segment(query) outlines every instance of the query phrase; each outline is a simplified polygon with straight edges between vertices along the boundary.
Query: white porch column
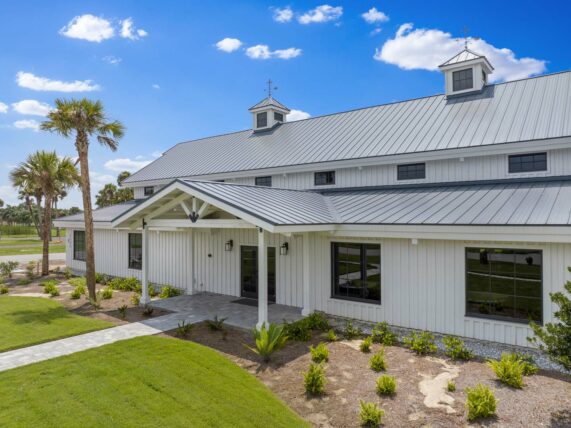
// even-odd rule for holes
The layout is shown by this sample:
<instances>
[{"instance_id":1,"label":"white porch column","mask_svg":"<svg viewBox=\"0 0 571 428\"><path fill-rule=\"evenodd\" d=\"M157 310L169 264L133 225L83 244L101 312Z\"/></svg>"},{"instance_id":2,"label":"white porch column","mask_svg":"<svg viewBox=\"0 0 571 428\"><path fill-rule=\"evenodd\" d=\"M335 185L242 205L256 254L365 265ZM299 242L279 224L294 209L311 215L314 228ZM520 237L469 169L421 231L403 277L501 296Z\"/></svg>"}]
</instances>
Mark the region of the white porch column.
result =
<instances>
[{"instance_id":1,"label":"white porch column","mask_svg":"<svg viewBox=\"0 0 571 428\"><path fill-rule=\"evenodd\" d=\"M191 295L195 294L195 285L196 281L195 268L195 232L193 228L191 228L189 232L190 234L190 242L191 252L190 256L191 268L191 282L190 289L188 294L192 294Z\"/></svg>"},{"instance_id":2,"label":"white porch column","mask_svg":"<svg viewBox=\"0 0 571 428\"><path fill-rule=\"evenodd\" d=\"M144 306L150 302L148 291L148 233L148 226L143 218L142 229L142 294L140 300L140 306Z\"/></svg>"},{"instance_id":3,"label":"white porch column","mask_svg":"<svg viewBox=\"0 0 571 428\"><path fill-rule=\"evenodd\" d=\"M260 228L258 235L258 320L257 327L260 328L265 323L267 327L268 317L268 300L267 261L266 238L266 234L264 230Z\"/></svg>"},{"instance_id":4,"label":"white porch column","mask_svg":"<svg viewBox=\"0 0 571 428\"><path fill-rule=\"evenodd\" d=\"M310 285L311 279L310 271L311 267L310 246L310 242L311 238L309 233L304 233L302 238L303 252L303 302L302 315L306 316L312 313L313 309L311 302L311 290Z\"/></svg>"}]
</instances>

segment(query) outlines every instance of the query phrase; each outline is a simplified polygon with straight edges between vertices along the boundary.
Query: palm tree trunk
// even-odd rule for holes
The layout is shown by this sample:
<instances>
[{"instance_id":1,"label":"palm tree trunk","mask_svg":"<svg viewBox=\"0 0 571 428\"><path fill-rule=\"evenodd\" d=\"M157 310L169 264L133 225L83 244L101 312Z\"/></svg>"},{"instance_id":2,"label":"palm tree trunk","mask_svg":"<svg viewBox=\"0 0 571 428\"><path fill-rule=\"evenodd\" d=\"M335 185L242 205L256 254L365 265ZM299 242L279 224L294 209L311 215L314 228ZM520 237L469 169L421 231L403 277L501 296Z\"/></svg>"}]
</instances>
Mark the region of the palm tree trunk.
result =
<instances>
[{"instance_id":1,"label":"palm tree trunk","mask_svg":"<svg viewBox=\"0 0 571 428\"><path fill-rule=\"evenodd\" d=\"M93 217L92 210L89 173L88 156L88 143L86 134L78 132L76 146L78 150L81 178L81 183L84 212L86 255L86 282L90 300L96 300L95 266L94 247Z\"/></svg>"},{"instance_id":2,"label":"palm tree trunk","mask_svg":"<svg viewBox=\"0 0 571 428\"><path fill-rule=\"evenodd\" d=\"M44 222L43 227L43 245L42 268L42 276L47 276L49 273L49 247L51 231L51 225L52 203L51 196L46 195L45 200L45 207L43 219Z\"/></svg>"}]
</instances>

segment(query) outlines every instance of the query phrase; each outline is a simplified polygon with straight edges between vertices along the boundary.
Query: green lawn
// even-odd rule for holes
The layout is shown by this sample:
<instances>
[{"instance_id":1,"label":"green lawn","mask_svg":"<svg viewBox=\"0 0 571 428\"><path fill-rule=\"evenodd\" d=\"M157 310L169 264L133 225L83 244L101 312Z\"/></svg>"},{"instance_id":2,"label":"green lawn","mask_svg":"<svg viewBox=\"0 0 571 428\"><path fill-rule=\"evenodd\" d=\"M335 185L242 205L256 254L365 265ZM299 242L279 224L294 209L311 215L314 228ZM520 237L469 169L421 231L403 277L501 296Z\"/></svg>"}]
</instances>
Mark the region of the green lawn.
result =
<instances>
[{"instance_id":1,"label":"green lawn","mask_svg":"<svg viewBox=\"0 0 571 428\"><path fill-rule=\"evenodd\" d=\"M113 326L110 323L95 319L79 316L68 312L59 302L43 298L8 296L0 296L0 352L80 334Z\"/></svg>"},{"instance_id":2,"label":"green lawn","mask_svg":"<svg viewBox=\"0 0 571 428\"><path fill-rule=\"evenodd\" d=\"M20 255L31 254L35 254L42 255L42 245L30 246L7 248L3 248L0 242L0 256ZM65 244L57 244L55 245L50 245L50 253L65 253Z\"/></svg>"},{"instance_id":3,"label":"green lawn","mask_svg":"<svg viewBox=\"0 0 571 428\"><path fill-rule=\"evenodd\" d=\"M40 363L0 373L0 413L3 427L159 427L310 427L302 420L257 379L217 352L195 343L168 338L152 336L129 340Z\"/></svg>"}]
</instances>

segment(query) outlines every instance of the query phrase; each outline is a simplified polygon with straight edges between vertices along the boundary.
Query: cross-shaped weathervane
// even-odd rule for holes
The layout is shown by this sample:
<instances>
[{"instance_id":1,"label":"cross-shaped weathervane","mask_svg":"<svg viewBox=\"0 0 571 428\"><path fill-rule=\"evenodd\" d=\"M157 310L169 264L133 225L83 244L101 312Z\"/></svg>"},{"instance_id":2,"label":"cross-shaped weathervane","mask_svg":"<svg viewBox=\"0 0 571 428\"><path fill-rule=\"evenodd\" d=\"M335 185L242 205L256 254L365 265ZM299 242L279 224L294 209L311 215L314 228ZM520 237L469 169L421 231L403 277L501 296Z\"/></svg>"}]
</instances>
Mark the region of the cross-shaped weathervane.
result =
<instances>
[{"instance_id":1,"label":"cross-shaped weathervane","mask_svg":"<svg viewBox=\"0 0 571 428\"><path fill-rule=\"evenodd\" d=\"M268 79L267 84L267 89L268 97L272 98L272 90L277 90L278 88L274 86L275 87L272 87L273 83L274 82L270 79Z\"/></svg>"},{"instance_id":2,"label":"cross-shaped weathervane","mask_svg":"<svg viewBox=\"0 0 571 428\"><path fill-rule=\"evenodd\" d=\"M473 41L479 40L479 37L471 37L468 35L470 31L469 27L465 26L464 26L462 32L463 30L464 36L463 40L464 42L464 48L467 49L470 42Z\"/></svg>"}]
</instances>

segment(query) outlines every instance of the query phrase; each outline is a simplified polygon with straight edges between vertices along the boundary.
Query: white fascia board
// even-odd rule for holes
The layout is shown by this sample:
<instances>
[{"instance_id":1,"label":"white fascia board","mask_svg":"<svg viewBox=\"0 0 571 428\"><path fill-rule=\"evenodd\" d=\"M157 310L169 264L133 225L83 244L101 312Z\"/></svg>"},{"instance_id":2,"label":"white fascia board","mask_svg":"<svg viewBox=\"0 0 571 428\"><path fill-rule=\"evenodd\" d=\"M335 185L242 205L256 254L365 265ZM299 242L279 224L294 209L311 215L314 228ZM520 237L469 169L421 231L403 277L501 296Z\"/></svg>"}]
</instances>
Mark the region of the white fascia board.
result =
<instances>
[{"instance_id":1,"label":"white fascia board","mask_svg":"<svg viewBox=\"0 0 571 428\"><path fill-rule=\"evenodd\" d=\"M164 228L187 229L199 228L218 229L247 229L256 228L257 226L242 220L221 219L219 220L199 220L195 223L193 223L188 219L160 219L156 220L151 220L148 224L150 229Z\"/></svg>"},{"instance_id":2,"label":"white fascia board","mask_svg":"<svg viewBox=\"0 0 571 428\"><path fill-rule=\"evenodd\" d=\"M496 155L525 153L533 151L564 149L571 147L571 136L548 139L494 144L472 147L439 150L362 158L285 166L281 167L222 172L213 174L177 177L182 180L213 180L252 177L258 175L273 175L321 171L336 169L395 164L405 162L427 161ZM126 183L123 187L134 187L164 185L172 182L175 178L170 178Z\"/></svg>"}]
</instances>

